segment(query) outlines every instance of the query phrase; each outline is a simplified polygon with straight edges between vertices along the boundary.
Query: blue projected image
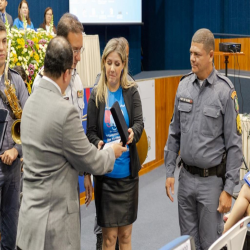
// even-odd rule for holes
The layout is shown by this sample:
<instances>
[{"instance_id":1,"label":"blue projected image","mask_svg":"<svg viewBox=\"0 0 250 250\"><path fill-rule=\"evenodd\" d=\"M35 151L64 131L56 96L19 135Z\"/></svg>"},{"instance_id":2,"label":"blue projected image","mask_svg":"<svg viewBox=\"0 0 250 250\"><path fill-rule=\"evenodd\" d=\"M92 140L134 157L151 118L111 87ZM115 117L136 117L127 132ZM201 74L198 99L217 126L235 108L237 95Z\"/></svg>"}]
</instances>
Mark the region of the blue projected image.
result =
<instances>
[{"instance_id":1,"label":"blue projected image","mask_svg":"<svg viewBox=\"0 0 250 250\"><path fill-rule=\"evenodd\" d=\"M70 13L75 14L79 18L80 22L85 23L91 23L95 24L102 23L142 23L141 10L141 0L82 0L70 0L69 7Z\"/></svg>"}]
</instances>

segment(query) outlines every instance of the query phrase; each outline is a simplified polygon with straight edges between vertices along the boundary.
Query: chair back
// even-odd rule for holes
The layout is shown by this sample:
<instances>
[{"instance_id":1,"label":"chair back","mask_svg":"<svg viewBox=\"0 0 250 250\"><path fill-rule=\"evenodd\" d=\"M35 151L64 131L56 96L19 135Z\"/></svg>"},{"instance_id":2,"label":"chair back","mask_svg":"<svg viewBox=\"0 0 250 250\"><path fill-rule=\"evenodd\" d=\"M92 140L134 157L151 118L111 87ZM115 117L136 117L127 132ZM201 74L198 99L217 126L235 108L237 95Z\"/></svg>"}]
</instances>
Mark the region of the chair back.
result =
<instances>
[{"instance_id":1,"label":"chair back","mask_svg":"<svg viewBox=\"0 0 250 250\"><path fill-rule=\"evenodd\" d=\"M238 250L242 250L243 248L244 243L247 231L247 225L250 221L250 216L244 218L237 223L224 234L212 244L208 250L218 250L226 246L227 248L227 250L233 250L237 249Z\"/></svg>"}]
</instances>

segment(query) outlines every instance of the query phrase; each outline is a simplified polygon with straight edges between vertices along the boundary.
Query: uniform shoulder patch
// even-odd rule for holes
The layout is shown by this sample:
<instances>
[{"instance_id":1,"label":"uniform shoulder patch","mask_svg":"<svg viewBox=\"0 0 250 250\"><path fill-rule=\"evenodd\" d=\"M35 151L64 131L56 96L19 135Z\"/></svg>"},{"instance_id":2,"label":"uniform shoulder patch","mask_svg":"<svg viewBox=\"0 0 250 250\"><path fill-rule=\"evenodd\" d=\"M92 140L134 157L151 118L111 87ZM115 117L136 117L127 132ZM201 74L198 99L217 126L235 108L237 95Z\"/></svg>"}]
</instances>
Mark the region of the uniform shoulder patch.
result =
<instances>
[{"instance_id":1,"label":"uniform shoulder patch","mask_svg":"<svg viewBox=\"0 0 250 250\"><path fill-rule=\"evenodd\" d=\"M231 95L231 98L234 99L236 95L237 98L237 94L236 91L233 91Z\"/></svg>"},{"instance_id":2,"label":"uniform shoulder patch","mask_svg":"<svg viewBox=\"0 0 250 250\"><path fill-rule=\"evenodd\" d=\"M238 135L241 135L242 134L242 130L240 116L238 113L236 117L236 121L237 131Z\"/></svg>"},{"instance_id":3,"label":"uniform shoulder patch","mask_svg":"<svg viewBox=\"0 0 250 250\"><path fill-rule=\"evenodd\" d=\"M225 81L229 86L232 90L234 87L233 83L230 81L230 79L223 75L219 73L217 73L217 76L221 79Z\"/></svg>"},{"instance_id":4,"label":"uniform shoulder patch","mask_svg":"<svg viewBox=\"0 0 250 250\"><path fill-rule=\"evenodd\" d=\"M180 81L181 81L188 76L189 76L195 73L191 72L189 73L188 74L181 77Z\"/></svg>"}]
</instances>

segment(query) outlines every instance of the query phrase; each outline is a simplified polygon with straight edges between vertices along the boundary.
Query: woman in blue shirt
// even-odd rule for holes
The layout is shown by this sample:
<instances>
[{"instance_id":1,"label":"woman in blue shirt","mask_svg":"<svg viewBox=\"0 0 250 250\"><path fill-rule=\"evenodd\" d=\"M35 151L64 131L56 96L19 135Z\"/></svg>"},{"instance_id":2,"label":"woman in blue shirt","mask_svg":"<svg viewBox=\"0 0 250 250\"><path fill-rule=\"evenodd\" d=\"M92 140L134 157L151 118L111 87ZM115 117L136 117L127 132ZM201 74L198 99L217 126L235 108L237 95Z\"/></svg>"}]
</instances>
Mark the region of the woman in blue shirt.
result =
<instances>
[{"instance_id":1,"label":"woman in blue shirt","mask_svg":"<svg viewBox=\"0 0 250 250\"><path fill-rule=\"evenodd\" d=\"M26 0L22 0L19 5L18 8L18 18L15 19L13 24L14 28L15 26L19 29L24 29L23 20L23 18L26 18L27 22L27 28L34 29L33 23L32 23L30 18L29 15L29 11L28 4Z\"/></svg>"},{"instance_id":2,"label":"woman in blue shirt","mask_svg":"<svg viewBox=\"0 0 250 250\"><path fill-rule=\"evenodd\" d=\"M128 66L128 62L126 54L126 47L121 40L116 38L110 40L103 51L101 67L102 71L98 84L92 91L88 104L87 119L87 136L90 142L100 149L104 143L111 142L120 138L119 134L110 111L114 102L118 102L124 116L128 128L129 137L127 143L127 152L123 153L115 162L113 171L103 176L95 176L95 199L97 219L97 224L102 227L103 237L103 250L115 249L117 235L119 239L120 249L131 249L131 244L132 224L137 219L138 203L138 172L141 167L139 160L136 144L140 139L143 129L142 107L140 97L135 82L131 82L127 80Z\"/></svg>"}]
</instances>

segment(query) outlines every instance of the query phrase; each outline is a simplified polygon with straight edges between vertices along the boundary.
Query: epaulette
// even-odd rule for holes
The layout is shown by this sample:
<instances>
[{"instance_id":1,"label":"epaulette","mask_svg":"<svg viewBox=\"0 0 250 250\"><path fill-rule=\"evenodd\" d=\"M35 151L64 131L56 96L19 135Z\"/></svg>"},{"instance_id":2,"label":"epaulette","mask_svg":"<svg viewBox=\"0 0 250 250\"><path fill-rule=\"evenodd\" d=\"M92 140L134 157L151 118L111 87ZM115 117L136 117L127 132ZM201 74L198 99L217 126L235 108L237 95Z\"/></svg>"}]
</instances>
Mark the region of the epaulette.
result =
<instances>
[{"instance_id":1,"label":"epaulette","mask_svg":"<svg viewBox=\"0 0 250 250\"><path fill-rule=\"evenodd\" d=\"M219 73L216 75L221 79L223 80L228 84L231 89L235 88L234 87L233 83L230 81L230 79L223 75Z\"/></svg>"},{"instance_id":2,"label":"epaulette","mask_svg":"<svg viewBox=\"0 0 250 250\"><path fill-rule=\"evenodd\" d=\"M19 73L13 69L9 68L9 72L10 71L14 73L19 75Z\"/></svg>"},{"instance_id":3,"label":"epaulette","mask_svg":"<svg viewBox=\"0 0 250 250\"><path fill-rule=\"evenodd\" d=\"M131 76L132 75L128 73L127 75L127 79L130 81L135 81L134 78Z\"/></svg>"},{"instance_id":4,"label":"epaulette","mask_svg":"<svg viewBox=\"0 0 250 250\"><path fill-rule=\"evenodd\" d=\"M183 77L179 80L181 81L186 77L192 74L193 74L195 73L191 72L186 75L182 76Z\"/></svg>"}]
</instances>

